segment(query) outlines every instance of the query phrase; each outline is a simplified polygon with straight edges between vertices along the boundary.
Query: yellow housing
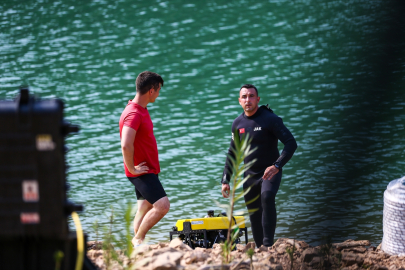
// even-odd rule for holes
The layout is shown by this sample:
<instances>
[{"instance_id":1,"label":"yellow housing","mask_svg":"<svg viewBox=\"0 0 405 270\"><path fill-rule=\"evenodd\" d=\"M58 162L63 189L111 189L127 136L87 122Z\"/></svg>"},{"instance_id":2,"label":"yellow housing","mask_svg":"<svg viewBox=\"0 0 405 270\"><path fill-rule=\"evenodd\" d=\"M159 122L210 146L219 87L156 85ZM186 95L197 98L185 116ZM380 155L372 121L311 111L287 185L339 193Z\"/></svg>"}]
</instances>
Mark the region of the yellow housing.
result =
<instances>
[{"instance_id":1,"label":"yellow housing","mask_svg":"<svg viewBox=\"0 0 405 270\"><path fill-rule=\"evenodd\" d=\"M183 231L183 222L190 222L191 224L191 229L194 230L203 230L201 229L210 230L215 230L228 229L229 223L228 218L226 217L209 217L211 218L206 218L186 219L182 219L177 221L176 224L178 231ZM234 216L239 227L240 228L245 228L244 216ZM232 220L232 225L236 224L235 223L233 219Z\"/></svg>"}]
</instances>

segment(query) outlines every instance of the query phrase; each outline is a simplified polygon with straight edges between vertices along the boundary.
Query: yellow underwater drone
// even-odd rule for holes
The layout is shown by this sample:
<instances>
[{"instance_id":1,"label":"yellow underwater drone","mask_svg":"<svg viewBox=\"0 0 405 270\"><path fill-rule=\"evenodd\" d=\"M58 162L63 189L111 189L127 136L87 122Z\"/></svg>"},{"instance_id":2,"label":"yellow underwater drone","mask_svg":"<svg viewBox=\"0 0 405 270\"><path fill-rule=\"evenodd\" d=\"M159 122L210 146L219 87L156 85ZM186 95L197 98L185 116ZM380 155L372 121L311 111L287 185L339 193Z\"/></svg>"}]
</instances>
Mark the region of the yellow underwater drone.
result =
<instances>
[{"instance_id":1,"label":"yellow underwater drone","mask_svg":"<svg viewBox=\"0 0 405 270\"><path fill-rule=\"evenodd\" d=\"M170 233L170 240L172 240L173 235L177 235L183 242L193 248L198 247L211 248L216 243L222 243L226 240L229 223L226 213L223 212L216 217L214 217L214 211L210 210L205 218L183 219L178 220ZM243 216L233 216L232 225L237 225L237 229L239 229L239 235L235 242L236 244L240 243L240 238L244 233L246 245L248 242L248 234Z\"/></svg>"}]
</instances>

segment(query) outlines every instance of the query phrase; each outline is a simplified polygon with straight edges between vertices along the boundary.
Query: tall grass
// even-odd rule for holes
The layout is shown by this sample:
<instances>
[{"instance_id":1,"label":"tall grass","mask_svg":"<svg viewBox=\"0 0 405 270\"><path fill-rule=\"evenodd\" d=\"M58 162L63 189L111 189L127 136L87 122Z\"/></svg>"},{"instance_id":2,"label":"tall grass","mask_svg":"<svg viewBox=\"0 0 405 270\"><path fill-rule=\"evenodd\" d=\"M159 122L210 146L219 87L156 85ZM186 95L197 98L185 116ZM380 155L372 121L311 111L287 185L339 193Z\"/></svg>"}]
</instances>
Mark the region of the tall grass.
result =
<instances>
[{"instance_id":1,"label":"tall grass","mask_svg":"<svg viewBox=\"0 0 405 270\"><path fill-rule=\"evenodd\" d=\"M231 163L232 176L229 184L231 187L229 198L229 204L217 204L222 208L226 209L226 211L228 222L228 228L227 239L222 247L224 263L229 263L231 260L231 252L235 247L235 241L239 235L239 224L235 224L233 217L233 214L236 202L245 196L250 191L250 187L244 190L243 189L243 185L249 178L249 176L244 177L244 172L250 168L256 160L253 160L245 165L243 160L257 149L251 149L250 144L251 140L247 134L241 141L239 137L237 130L234 131L234 148L231 150L233 155L227 155ZM251 203L259 198L260 195L246 203L247 204ZM252 209L247 212L249 213L259 210L257 209Z\"/></svg>"},{"instance_id":2,"label":"tall grass","mask_svg":"<svg viewBox=\"0 0 405 270\"><path fill-rule=\"evenodd\" d=\"M111 211L107 217L109 222L104 226L102 228L103 233L102 238L103 239L102 248L104 252L104 260L107 270L111 269L116 262L124 269L133 269L134 263L131 259L135 252L131 241L132 239L132 220L135 215L136 210L136 206L132 206L130 202L126 204L120 204L116 212L112 206ZM113 232L114 225L117 217L124 220L125 227L125 231ZM96 221L93 227L96 231L96 247L97 245L97 240L99 236L98 230L100 226Z\"/></svg>"}]
</instances>

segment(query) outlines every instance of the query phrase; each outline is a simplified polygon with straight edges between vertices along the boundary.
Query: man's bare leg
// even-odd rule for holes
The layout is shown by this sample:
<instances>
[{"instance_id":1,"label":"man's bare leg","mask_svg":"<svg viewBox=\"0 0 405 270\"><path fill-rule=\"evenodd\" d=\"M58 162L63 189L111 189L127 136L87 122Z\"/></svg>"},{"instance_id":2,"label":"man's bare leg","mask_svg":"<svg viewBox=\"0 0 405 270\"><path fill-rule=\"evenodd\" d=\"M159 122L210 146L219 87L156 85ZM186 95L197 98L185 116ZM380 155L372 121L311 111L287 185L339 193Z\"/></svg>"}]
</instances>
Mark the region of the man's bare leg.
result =
<instances>
[{"instance_id":1,"label":"man's bare leg","mask_svg":"<svg viewBox=\"0 0 405 270\"><path fill-rule=\"evenodd\" d=\"M153 208L153 205L151 204L146 200L139 200L137 201L138 207L138 209L135 216L134 221L133 227L134 231L134 235L136 235L140 225L143 219L147 212Z\"/></svg>"},{"instance_id":2,"label":"man's bare leg","mask_svg":"<svg viewBox=\"0 0 405 270\"><path fill-rule=\"evenodd\" d=\"M131 242L135 245L142 243L145 237L147 232L156 224L166 215L170 208L170 203L167 197L163 197L153 204L153 208L149 210L143 218L135 236Z\"/></svg>"}]
</instances>

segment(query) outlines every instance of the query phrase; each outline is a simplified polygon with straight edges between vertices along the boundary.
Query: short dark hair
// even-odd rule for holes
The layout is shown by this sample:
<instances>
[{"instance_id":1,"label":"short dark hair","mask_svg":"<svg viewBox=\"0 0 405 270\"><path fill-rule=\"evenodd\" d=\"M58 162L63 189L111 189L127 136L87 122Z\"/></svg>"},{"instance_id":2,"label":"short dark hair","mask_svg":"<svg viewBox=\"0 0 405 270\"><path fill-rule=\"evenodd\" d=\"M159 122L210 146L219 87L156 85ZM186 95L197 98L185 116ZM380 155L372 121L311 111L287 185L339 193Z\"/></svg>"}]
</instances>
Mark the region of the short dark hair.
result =
<instances>
[{"instance_id":1,"label":"short dark hair","mask_svg":"<svg viewBox=\"0 0 405 270\"><path fill-rule=\"evenodd\" d=\"M147 71L145 71L140 73L136 79L136 92L140 93L142 95L146 94L152 87L156 90L159 88L159 82L163 87L164 82L162 78L159 74L153 72Z\"/></svg>"},{"instance_id":2,"label":"short dark hair","mask_svg":"<svg viewBox=\"0 0 405 270\"><path fill-rule=\"evenodd\" d=\"M246 89L250 88L254 88L256 91L257 97L258 95L258 91L256 87L254 85L250 84L245 84L239 89L241 90L243 88L248 88Z\"/></svg>"}]
</instances>

